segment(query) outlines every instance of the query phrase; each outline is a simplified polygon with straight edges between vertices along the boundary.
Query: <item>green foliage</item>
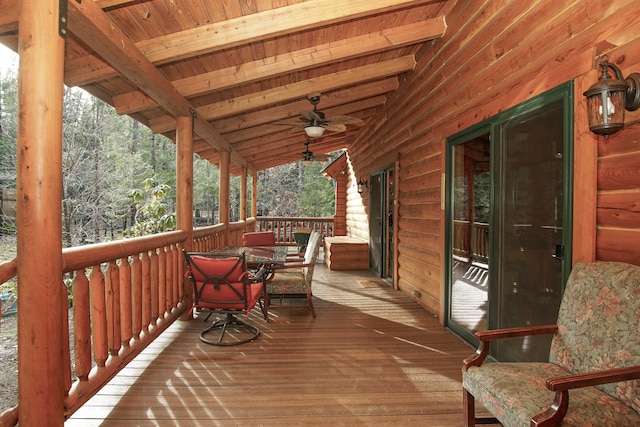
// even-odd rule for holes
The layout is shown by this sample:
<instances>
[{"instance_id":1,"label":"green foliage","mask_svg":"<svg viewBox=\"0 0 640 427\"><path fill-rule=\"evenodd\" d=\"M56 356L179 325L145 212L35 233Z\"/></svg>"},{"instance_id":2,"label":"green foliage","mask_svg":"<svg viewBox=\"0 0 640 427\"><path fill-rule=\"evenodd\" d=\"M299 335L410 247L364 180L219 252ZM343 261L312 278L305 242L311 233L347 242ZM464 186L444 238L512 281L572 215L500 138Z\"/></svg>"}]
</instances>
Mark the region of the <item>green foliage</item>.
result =
<instances>
[{"instance_id":1,"label":"green foliage","mask_svg":"<svg viewBox=\"0 0 640 427\"><path fill-rule=\"evenodd\" d=\"M303 216L322 217L333 216L335 212L335 190L333 181L325 178L320 172L326 165L320 162L315 162L310 166L303 166L301 161L284 165L259 172L258 177L258 216Z\"/></svg>"},{"instance_id":2,"label":"green foliage","mask_svg":"<svg viewBox=\"0 0 640 427\"><path fill-rule=\"evenodd\" d=\"M170 187L165 183L155 184L151 178L147 178L143 189L132 189L129 194L135 204L136 212L134 218L134 223L125 233L126 236L133 237L159 233L166 231L174 230L176 226L176 217L174 212L168 212L165 200Z\"/></svg>"},{"instance_id":3,"label":"green foliage","mask_svg":"<svg viewBox=\"0 0 640 427\"><path fill-rule=\"evenodd\" d=\"M63 111L63 151L62 155L63 191L62 211L63 233L63 245L67 247L175 229L176 223L175 213L176 200L176 155L174 142L164 137L155 135L146 127L129 117L117 115L109 105L79 89L65 87ZM285 216L330 216L334 214L334 191L332 181L325 179L320 173L324 165L318 161L308 168L297 162L259 172L258 191L258 214ZM16 156L18 107L17 86L17 73L0 74L0 187L16 188ZM196 158L194 162L193 201L196 226L216 224L219 220L219 172L217 166ZM239 219L241 179L232 175L230 182L230 220L235 221ZM2 233L13 234L12 223L4 222Z\"/></svg>"}]
</instances>

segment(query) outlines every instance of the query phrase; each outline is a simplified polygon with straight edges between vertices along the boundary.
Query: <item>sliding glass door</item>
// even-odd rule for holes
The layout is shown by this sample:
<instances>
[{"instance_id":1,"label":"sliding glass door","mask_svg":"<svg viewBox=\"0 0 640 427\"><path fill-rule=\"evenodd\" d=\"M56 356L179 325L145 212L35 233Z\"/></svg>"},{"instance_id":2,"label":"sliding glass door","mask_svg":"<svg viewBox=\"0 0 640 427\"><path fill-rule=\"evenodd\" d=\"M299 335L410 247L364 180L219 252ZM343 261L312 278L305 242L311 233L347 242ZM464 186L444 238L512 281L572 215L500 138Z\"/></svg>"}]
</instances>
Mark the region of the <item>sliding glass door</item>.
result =
<instances>
[{"instance_id":1,"label":"sliding glass door","mask_svg":"<svg viewBox=\"0 0 640 427\"><path fill-rule=\"evenodd\" d=\"M572 118L572 85L567 84L501 114L448 140L447 231L447 324L471 342L475 341L473 333L478 330L555 323L564 282L570 266L571 217L570 213ZM533 339L510 339L493 348L493 355L500 360L546 360L549 348L549 338L539 337Z\"/></svg>"}]
</instances>

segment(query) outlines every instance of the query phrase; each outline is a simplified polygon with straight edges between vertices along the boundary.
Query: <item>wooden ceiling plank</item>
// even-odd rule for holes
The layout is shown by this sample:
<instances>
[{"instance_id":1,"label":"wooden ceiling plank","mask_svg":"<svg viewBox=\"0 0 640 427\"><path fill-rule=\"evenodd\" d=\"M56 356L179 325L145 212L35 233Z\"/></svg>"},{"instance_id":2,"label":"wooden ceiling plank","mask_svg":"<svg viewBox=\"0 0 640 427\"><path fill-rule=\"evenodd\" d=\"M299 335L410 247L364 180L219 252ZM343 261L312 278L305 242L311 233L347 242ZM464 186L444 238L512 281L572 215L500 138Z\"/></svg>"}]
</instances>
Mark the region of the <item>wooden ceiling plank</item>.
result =
<instances>
[{"instance_id":1,"label":"wooden ceiling plank","mask_svg":"<svg viewBox=\"0 0 640 427\"><path fill-rule=\"evenodd\" d=\"M312 0L285 7L278 8L194 28L162 37L139 42L139 48L153 62L165 63L196 56L293 32L297 32L319 26L329 25L379 13L427 2L432 0L351 0L347 2L337 2L333 0Z\"/></svg>"},{"instance_id":2,"label":"wooden ceiling plank","mask_svg":"<svg viewBox=\"0 0 640 427\"><path fill-rule=\"evenodd\" d=\"M0 9L3 13L0 13L0 34L5 34L14 31L18 30L18 14L19 4L18 0L0 0Z\"/></svg>"},{"instance_id":3,"label":"wooden ceiling plank","mask_svg":"<svg viewBox=\"0 0 640 427\"><path fill-rule=\"evenodd\" d=\"M254 93L204 106L198 107L198 112L207 120L213 120L256 109L275 103L288 101L298 98L305 97L310 93L319 91L323 92L337 89L368 81L387 77L414 69L416 63L413 55L407 55L398 58L326 75L287 85L265 90L258 94ZM175 129L175 120L170 116L161 116L154 119L149 123L154 133L163 133Z\"/></svg>"},{"instance_id":4,"label":"wooden ceiling plank","mask_svg":"<svg viewBox=\"0 0 640 427\"><path fill-rule=\"evenodd\" d=\"M428 2L430 0L351 0L347 2L335 2L335 0L314 0L270 10L198 27L152 39L140 41L136 44L151 62L163 64L260 40L265 40L279 35L297 32L317 26L347 21L368 15ZM65 83L70 86L80 86L92 83L98 80L117 76L117 72L104 62L92 55L72 61L65 70Z\"/></svg>"},{"instance_id":5,"label":"wooden ceiling plank","mask_svg":"<svg viewBox=\"0 0 640 427\"><path fill-rule=\"evenodd\" d=\"M0 0L0 19L0 34L2 34L18 30L18 16L19 0ZM137 0L95 0L95 2L100 8L104 8L131 3Z\"/></svg>"},{"instance_id":6,"label":"wooden ceiling plank","mask_svg":"<svg viewBox=\"0 0 640 427\"><path fill-rule=\"evenodd\" d=\"M141 88L172 115L179 116L189 115L193 109L187 100L176 92L171 84L157 68L147 60L125 33L120 30L110 19L93 1L79 3L75 2L68 2L68 30L82 39L95 51L108 61L126 77ZM219 133L203 118L197 117L194 123L195 131L214 148L221 150L229 150L229 145Z\"/></svg>"},{"instance_id":7,"label":"wooden ceiling plank","mask_svg":"<svg viewBox=\"0 0 640 427\"><path fill-rule=\"evenodd\" d=\"M275 139L261 139L252 141L248 144L243 144L242 148L236 148L237 152L244 156L254 157L262 155L267 156L274 153L283 154L290 151L299 152L295 147L299 146L301 152L305 150L305 142L310 141L313 152L318 154L331 152L344 147L344 141L353 136L356 132L348 130L344 132L331 134L318 139L310 139L304 135L292 135L287 138ZM336 144L339 147L335 148Z\"/></svg>"},{"instance_id":8,"label":"wooden ceiling plank","mask_svg":"<svg viewBox=\"0 0 640 427\"><path fill-rule=\"evenodd\" d=\"M222 134L276 121L294 117L298 117L301 110L309 109L309 101L305 100L301 100L268 109L264 111L259 111L247 113L241 115L223 119L214 122L214 127ZM382 94L396 90L399 85L398 77L391 77L386 79L376 81L357 86L357 88L350 88L324 94L322 94L322 102L321 107L331 107L342 104L351 102L363 98L369 98L378 96Z\"/></svg>"},{"instance_id":9,"label":"wooden ceiling plank","mask_svg":"<svg viewBox=\"0 0 640 427\"><path fill-rule=\"evenodd\" d=\"M185 97L195 96L284 74L319 66L333 62L374 53L387 49L404 46L444 36L446 25L443 17L382 30L334 42L327 43L311 48L303 49L243 64L241 67L229 67L211 72L173 81L175 87ZM137 91L114 97L114 105L118 114L128 114L155 106L154 101L147 97L141 97Z\"/></svg>"},{"instance_id":10,"label":"wooden ceiling plank","mask_svg":"<svg viewBox=\"0 0 640 427\"><path fill-rule=\"evenodd\" d=\"M228 142L236 149L235 143L240 142L256 138L273 133L290 132L292 128L303 123L299 115L287 121L281 121L263 126L256 126L228 133L224 135ZM356 113L360 111L364 110L384 104L386 100L386 96L380 95L380 96L342 105L328 109L321 109L325 114L326 118L338 115L354 115L359 118L364 118ZM299 131L304 132L301 128Z\"/></svg>"},{"instance_id":11,"label":"wooden ceiling plank","mask_svg":"<svg viewBox=\"0 0 640 427\"><path fill-rule=\"evenodd\" d=\"M300 151L294 151L290 149L288 151L274 152L252 156L252 164L254 164L258 170L262 170L283 164L283 160L290 162L302 160L301 152L305 150L303 145ZM321 151L312 147L309 148L315 155L331 153L348 147L347 138L343 139L334 141L331 145L327 145L326 148Z\"/></svg>"}]
</instances>

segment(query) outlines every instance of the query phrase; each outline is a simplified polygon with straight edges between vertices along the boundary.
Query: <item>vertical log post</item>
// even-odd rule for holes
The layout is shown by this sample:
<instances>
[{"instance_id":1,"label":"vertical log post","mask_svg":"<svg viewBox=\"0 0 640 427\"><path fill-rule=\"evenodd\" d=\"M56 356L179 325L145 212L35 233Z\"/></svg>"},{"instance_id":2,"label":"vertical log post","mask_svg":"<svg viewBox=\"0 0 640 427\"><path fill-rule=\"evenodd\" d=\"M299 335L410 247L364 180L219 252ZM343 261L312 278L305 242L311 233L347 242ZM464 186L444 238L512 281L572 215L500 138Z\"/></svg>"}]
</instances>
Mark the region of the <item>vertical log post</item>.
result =
<instances>
[{"instance_id":1,"label":"vertical log post","mask_svg":"<svg viewBox=\"0 0 640 427\"><path fill-rule=\"evenodd\" d=\"M219 222L225 225L225 231L223 237L225 246L229 244L229 228L230 216L229 212L230 208L230 152L224 150L220 152L219 183Z\"/></svg>"},{"instance_id":2,"label":"vertical log post","mask_svg":"<svg viewBox=\"0 0 640 427\"><path fill-rule=\"evenodd\" d=\"M61 209L62 187L62 115L63 95L64 39L59 36L59 2L55 0L21 0L19 8L19 83L18 87L19 107L17 161L17 264L18 292L20 296L18 315L18 374L19 422L21 426L62 426L64 421L64 378L63 359L67 317L66 306L67 302L66 289L62 281L62 213Z\"/></svg>"},{"instance_id":3,"label":"vertical log post","mask_svg":"<svg viewBox=\"0 0 640 427\"><path fill-rule=\"evenodd\" d=\"M176 159L176 193L177 229L185 231L188 235L182 247L188 251L192 250L193 240L193 135L192 131L193 117L182 116L177 118L176 145L177 154ZM190 307L192 304L192 288L188 280L181 278L182 282L182 291L184 299ZM192 317L192 312L188 311L184 317L186 319Z\"/></svg>"},{"instance_id":4,"label":"vertical log post","mask_svg":"<svg viewBox=\"0 0 640 427\"><path fill-rule=\"evenodd\" d=\"M598 79L598 73L595 69L575 79L574 84L574 139L573 186L574 190L573 199L573 231L572 254L572 265L578 262L592 262L596 260L597 204L597 194L598 136L590 131L587 114L586 99L582 94Z\"/></svg>"}]
</instances>

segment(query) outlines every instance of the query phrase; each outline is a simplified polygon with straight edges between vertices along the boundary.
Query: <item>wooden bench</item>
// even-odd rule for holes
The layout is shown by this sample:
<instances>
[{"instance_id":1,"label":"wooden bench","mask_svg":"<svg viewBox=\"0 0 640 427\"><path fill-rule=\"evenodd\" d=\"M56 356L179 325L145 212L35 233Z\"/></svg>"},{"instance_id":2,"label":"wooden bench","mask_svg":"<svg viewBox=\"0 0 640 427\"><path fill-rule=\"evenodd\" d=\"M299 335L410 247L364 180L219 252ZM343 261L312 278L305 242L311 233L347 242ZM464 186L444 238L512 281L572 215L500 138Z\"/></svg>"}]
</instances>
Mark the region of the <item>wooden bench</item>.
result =
<instances>
[{"instance_id":1,"label":"wooden bench","mask_svg":"<svg viewBox=\"0 0 640 427\"><path fill-rule=\"evenodd\" d=\"M538 326L476 332L481 345L475 355L465 360L463 368L463 403L465 414L465 426L472 426L488 419L475 418L474 401L480 402L505 426L600 426L605 427L640 426L640 331L640 267L624 263L598 262L588 264L578 263L571 272L562 300L556 325ZM489 352L489 343L497 339L527 336L545 333L554 333L548 362L482 363Z\"/></svg>"},{"instance_id":2,"label":"wooden bench","mask_svg":"<svg viewBox=\"0 0 640 427\"><path fill-rule=\"evenodd\" d=\"M341 270L369 270L369 251L368 242L360 238L344 236L325 237L324 260L329 269L334 271Z\"/></svg>"}]
</instances>

